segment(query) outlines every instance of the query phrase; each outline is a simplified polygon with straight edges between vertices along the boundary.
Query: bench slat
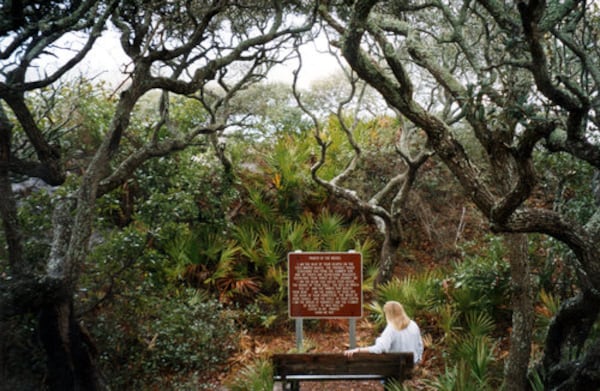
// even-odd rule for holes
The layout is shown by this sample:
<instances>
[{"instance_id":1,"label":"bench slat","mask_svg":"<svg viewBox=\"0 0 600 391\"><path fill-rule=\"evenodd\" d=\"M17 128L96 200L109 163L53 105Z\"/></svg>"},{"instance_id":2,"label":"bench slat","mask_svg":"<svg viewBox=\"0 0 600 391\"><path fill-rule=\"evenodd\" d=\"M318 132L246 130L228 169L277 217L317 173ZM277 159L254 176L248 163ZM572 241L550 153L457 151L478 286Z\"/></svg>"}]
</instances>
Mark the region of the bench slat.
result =
<instances>
[{"instance_id":1,"label":"bench slat","mask_svg":"<svg viewBox=\"0 0 600 391\"><path fill-rule=\"evenodd\" d=\"M290 376L301 376L305 375L323 378L325 376L334 376L338 379L349 379L349 376L368 375L374 378L393 378L401 380L409 378L413 365L413 353L405 353L364 354L358 353L350 358L345 356L341 353L319 353L277 354L272 356L272 360L275 376L291 379Z\"/></svg>"},{"instance_id":2,"label":"bench slat","mask_svg":"<svg viewBox=\"0 0 600 391\"><path fill-rule=\"evenodd\" d=\"M360 375L356 374L354 375L289 375L285 377L285 380L291 381L321 381L352 380L380 380L385 378L380 375ZM281 376L274 376L274 380L279 381L284 380Z\"/></svg>"}]
</instances>

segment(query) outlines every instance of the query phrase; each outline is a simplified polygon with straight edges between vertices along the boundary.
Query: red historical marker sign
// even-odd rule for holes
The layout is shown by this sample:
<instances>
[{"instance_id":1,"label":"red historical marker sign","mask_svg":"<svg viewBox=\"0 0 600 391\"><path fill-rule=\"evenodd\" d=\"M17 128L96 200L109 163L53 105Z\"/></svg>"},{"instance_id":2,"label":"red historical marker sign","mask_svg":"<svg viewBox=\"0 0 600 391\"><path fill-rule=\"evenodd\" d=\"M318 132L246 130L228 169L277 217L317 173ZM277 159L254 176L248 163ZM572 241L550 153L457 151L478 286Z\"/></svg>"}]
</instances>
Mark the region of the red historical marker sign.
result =
<instances>
[{"instance_id":1,"label":"red historical marker sign","mask_svg":"<svg viewBox=\"0 0 600 391\"><path fill-rule=\"evenodd\" d=\"M362 318L362 257L360 253L352 252L295 252L288 254L288 298L289 314L291 318Z\"/></svg>"}]
</instances>

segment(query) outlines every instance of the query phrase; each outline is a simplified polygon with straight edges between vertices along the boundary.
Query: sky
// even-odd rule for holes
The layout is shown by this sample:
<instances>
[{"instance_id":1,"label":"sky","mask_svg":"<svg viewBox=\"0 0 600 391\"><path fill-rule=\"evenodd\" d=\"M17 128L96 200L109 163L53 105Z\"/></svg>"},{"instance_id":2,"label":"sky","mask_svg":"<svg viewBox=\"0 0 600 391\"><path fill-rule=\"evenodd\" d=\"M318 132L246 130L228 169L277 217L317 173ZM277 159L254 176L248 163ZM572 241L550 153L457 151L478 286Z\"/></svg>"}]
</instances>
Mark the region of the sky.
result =
<instances>
[{"instance_id":1,"label":"sky","mask_svg":"<svg viewBox=\"0 0 600 391\"><path fill-rule=\"evenodd\" d=\"M76 72L108 81L111 85L119 85L126 77L123 71L128 59L122 50L116 32L105 31L92 50L81 63ZM333 57L326 53L326 41L322 39L307 45L302 49L303 65L299 78L300 87L309 88L312 82L327 78L339 71L339 65ZM270 81L292 83L292 72L298 64L292 63L287 66L279 65L273 68L269 76Z\"/></svg>"}]
</instances>

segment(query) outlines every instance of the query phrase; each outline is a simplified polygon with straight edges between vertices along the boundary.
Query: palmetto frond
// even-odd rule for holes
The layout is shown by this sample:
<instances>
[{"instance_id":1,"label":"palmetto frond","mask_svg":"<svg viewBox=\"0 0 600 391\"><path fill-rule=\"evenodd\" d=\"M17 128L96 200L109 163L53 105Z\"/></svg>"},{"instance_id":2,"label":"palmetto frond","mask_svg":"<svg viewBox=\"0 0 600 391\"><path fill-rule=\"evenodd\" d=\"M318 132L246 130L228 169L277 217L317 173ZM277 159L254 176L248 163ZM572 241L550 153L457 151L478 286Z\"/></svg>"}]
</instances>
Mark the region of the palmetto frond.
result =
<instances>
[{"instance_id":1,"label":"palmetto frond","mask_svg":"<svg viewBox=\"0 0 600 391\"><path fill-rule=\"evenodd\" d=\"M240 249L239 247L234 245L231 242L230 245L222 250L220 257L216 265L215 271L212 274L205 282L213 284L217 282L217 280L225 278L233 274L235 264L236 256Z\"/></svg>"},{"instance_id":2,"label":"palmetto frond","mask_svg":"<svg viewBox=\"0 0 600 391\"><path fill-rule=\"evenodd\" d=\"M276 218L277 214L277 210L263 195L262 191L257 189L248 189L248 195L251 206L252 205L257 216L265 221L272 221Z\"/></svg>"},{"instance_id":3,"label":"palmetto frond","mask_svg":"<svg viewBox=\"0 0 600 391\"><path fill-rule=\"evenodd\" d=\"M285 221L280 227L279 231L279 235L283 243L285 250L289 252L303 248L305 238L308 234L309 229L304 223L300 222Z\"/></svg>"},{"instance_id":4,"label":"palmetto frond","mask_svg":"<svg viewBox=\"0 0 600 391\"><path fill-rule=\"evenodd\" d=\"M234 236L237 241L240 248L241 254L249 259L253 263L258 264L261 256L260 252L257 246L258 242L258 234L255 229L254 224L246 223L248 224L239 225L234 228Z\"/></svg>"},{"instance_id":5,"label":"palmetto frond","mask_svg":"<svg viewBox=\"0 0 600 391\"><path fill-rule=\"evenodd\" d=\"M496 327L496 324L493 318L486 312L470 312L465 315L466 329L472 337L480 337L484 336L489 335L493 332Z\"/></svg>"},{"instance_id":6,"label":"palmetto frond","mask_svg":"<svg viewBox=\"0 0 600 391\"><path fill-rule=\"evenodd\" d=\"M337 215L325 211L320 214L314 222L314 232L326 243L335 243L334 239L338 236L343 227L343 220L341 216Z\"/></svg>"},{"instance_id":7,"label":"palmetto frond","mask_svg":"<svg viewBox=\"0 0 600 391\"><path fill-rule=\"evenodd\" d=\"M266 268L276 265L284 259L280 244L280 240L272 228L268 226L264 225L259 228L259 241L261 258L260 263Z\"/></svg>"}]
</instances>

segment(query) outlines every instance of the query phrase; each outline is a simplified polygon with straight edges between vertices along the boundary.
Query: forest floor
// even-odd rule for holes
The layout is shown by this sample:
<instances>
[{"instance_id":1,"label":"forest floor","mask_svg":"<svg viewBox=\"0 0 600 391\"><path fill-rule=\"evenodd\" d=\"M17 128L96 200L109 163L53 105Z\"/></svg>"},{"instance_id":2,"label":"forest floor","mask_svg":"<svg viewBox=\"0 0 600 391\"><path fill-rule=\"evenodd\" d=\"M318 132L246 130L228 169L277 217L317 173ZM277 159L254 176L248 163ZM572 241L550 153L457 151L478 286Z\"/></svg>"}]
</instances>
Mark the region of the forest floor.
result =
<instances>
[{"instance_id":1,"label":"forest floor","mask_svg":"<svg viewBox=\"0 0 600 391\"><path fill-rule=\"evenodd\" d=\"M241 369L260 358L267 358L276 353L285 353L295 349L296 339L294 330L281 330L281 331L264 334L251 334L247 333L242 336L240 351L230 360L227 370L219 374L218 382L221 386L221 390L227 390L226 385L229 379L234 379ZM312 352L340 353L349 348L349 333L346 329L348 320L332 320L330 321L321 321L318 326L313 325L310 330L304 330L304 336L303 345L306 350ZM301 390L306 391L314 391L321 390L334 391L338 390L349 391L384 391L384 386L378 381L338 381L336 382L307 382L301 383ZM434 353L427 345L428 339L426 335L424 339L426 347L422 363L413 371L413 378L402 383L409 388L416 390L425 389L424 380L432 377L432 372L438 372ZM367 346L373 343L378 334L374 325L365 318L357 322L356 336L357 346ZM276 383L274 390L281 390L281 384Z\"/></svg>"}]
</instances>

